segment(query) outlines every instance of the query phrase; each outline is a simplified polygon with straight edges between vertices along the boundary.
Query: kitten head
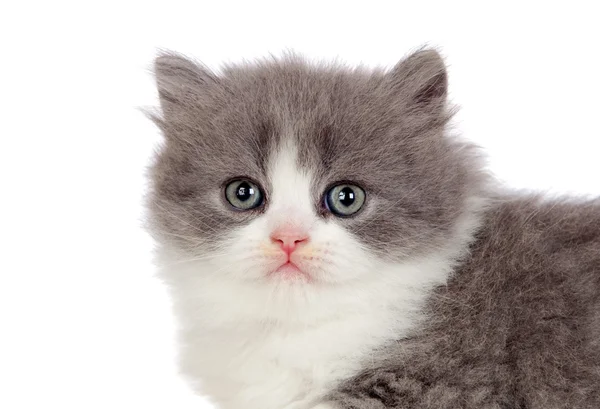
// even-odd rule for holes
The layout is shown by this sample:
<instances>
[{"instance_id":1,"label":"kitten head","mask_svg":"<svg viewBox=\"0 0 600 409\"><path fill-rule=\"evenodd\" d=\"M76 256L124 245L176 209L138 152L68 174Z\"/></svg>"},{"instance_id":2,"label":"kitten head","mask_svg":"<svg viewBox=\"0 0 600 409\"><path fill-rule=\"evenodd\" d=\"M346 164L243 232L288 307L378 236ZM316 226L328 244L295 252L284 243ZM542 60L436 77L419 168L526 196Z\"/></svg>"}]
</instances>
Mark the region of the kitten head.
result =
<instances>
[{"instance_id":1,"label":"kitten head","mask_svg":"<svg viewBox=\"0 0 600 409\"><path fill-rule=\"evenodd\" d=\"M185 274L221 283L268 288L271 294L282 288L323 288L398 279L413 283L428 279L426 273L399 271L397 266L408 265L436 254L447 254L458 239L462 246L473 208L473 198L479 194L481 173L471 146L447 136L445 130L452 113L447 106L447 76L444 64L437 52L423 49L400 62L391 71L352 69L340 66L310 64L295 56L225 67L219 75L175 53L158 56L155 67L162 114L154 118L166 138L152 169L153 188L149 201L153 230L160 243L177 251L183 263L191 263Z\"/></svg>"}]
</instances>

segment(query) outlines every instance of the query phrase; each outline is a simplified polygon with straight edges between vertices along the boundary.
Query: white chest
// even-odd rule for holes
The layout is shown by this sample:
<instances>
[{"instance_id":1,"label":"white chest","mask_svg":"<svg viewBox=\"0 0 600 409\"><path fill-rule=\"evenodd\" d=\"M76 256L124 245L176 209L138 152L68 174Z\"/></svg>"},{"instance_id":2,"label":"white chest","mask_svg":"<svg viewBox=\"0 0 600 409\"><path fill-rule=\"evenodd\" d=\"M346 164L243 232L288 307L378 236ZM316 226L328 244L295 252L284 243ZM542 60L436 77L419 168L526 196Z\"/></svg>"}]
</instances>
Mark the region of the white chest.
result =
<instances>
[{"instance_id":1,"label":"white chest","mask_svg":"<svg viewBox=\"0 0 600 409\"><path fill-rule=\"evenodd\" d=\"M183 357L186 362L187 370L202 380L201 390L211 396L220 409L309 409L318 403L319 398L341 381L357 372L373 349L398 333L390 330L391 317L382 314L378 317L354 316L313 327L292 329L272 328L262 328L228 331L215 331L199 337ZM193 367L188 366L192 362Z\"/></svg>"}]
</instances>

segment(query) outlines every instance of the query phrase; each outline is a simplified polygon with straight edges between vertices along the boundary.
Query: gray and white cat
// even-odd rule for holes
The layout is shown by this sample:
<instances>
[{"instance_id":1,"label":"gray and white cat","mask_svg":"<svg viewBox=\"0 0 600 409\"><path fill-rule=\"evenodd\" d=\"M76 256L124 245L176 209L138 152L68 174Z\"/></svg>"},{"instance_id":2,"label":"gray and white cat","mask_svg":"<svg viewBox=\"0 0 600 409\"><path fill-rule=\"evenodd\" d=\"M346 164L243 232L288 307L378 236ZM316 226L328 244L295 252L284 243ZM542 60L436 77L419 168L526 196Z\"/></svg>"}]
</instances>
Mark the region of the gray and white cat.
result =
<instances>
[{"instance_id":1,"label":"gray and white cat","mask_svg":"<svg viewBox=\"0 0 600 409\"><path fill-rule=\"evenodd\" d=\"M420 50L387 71L348 68L339 65L311 64L293 56L225 67L219 75L177 54L165 53L157 58L155 69L162 110L153 117L166 138L151 167L152 188L148 202L151 229L157 241L161 276L170 288L180 324L181 368L199 393L206 395L221 409L457 409L600 409L600 200L550 199L500 191L484 170L477 148L446 131L452 112L447 103L447 75L442 58L433 50Z\"/></svg>"}]
</instances>

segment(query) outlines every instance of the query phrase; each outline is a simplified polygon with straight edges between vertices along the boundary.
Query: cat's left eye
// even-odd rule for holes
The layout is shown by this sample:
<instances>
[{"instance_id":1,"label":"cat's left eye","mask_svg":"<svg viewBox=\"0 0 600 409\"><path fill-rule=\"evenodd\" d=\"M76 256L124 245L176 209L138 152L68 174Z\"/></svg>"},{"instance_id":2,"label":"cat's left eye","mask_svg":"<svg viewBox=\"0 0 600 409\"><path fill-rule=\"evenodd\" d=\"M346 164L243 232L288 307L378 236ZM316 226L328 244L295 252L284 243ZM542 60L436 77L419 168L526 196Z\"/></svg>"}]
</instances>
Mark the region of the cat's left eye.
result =
<instances>
[{"instance_id":1,"label":"cat's left eye","mask_svg":"<svg viewBox=\"0 0 600 409\"><path fill-rule=\"evenodd\" d=\"M359 211L364 204L366 195L363 189L358 186L350 184L340 184L333 187L325 194L325 204L328 210L334 214L341 217L346 217L351 216Z\"/></svg>"},{"instance_id":2,"label":"cat's left eye","mask_svg":"<svg viewBox=\"0 0 600 409\"><path fill-rule=\"evenodd\" d=\"M259 207L263 201L263 196L261 190L257 184L247 180L242 179L240 180L234 180L227 185L225 189L225 195L227 200L231 205L240 210L250 210Z\"/></svg>"}]
</instances>

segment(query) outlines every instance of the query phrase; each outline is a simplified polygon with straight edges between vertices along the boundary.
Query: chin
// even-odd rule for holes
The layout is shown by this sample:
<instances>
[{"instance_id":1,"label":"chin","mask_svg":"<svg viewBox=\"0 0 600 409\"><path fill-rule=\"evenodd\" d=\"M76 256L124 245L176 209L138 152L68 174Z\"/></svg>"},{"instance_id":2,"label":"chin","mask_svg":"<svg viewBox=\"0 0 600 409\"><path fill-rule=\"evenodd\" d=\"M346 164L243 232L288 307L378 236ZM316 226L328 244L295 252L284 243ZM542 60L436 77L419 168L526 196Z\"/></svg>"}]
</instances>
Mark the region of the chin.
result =
<instances>
[{"instance_id":1,"label":"chin","mask_svg":"<svg viewBox=\"0 0 600 409\"><path fill-rule=\"evenodd\" d=\"M287 262L274 270L267 273L266 278L273 281L278 282L302 283L313 284L315 280L313 276L304 269L292 262Z\"/></svg>"}]
</instances>

